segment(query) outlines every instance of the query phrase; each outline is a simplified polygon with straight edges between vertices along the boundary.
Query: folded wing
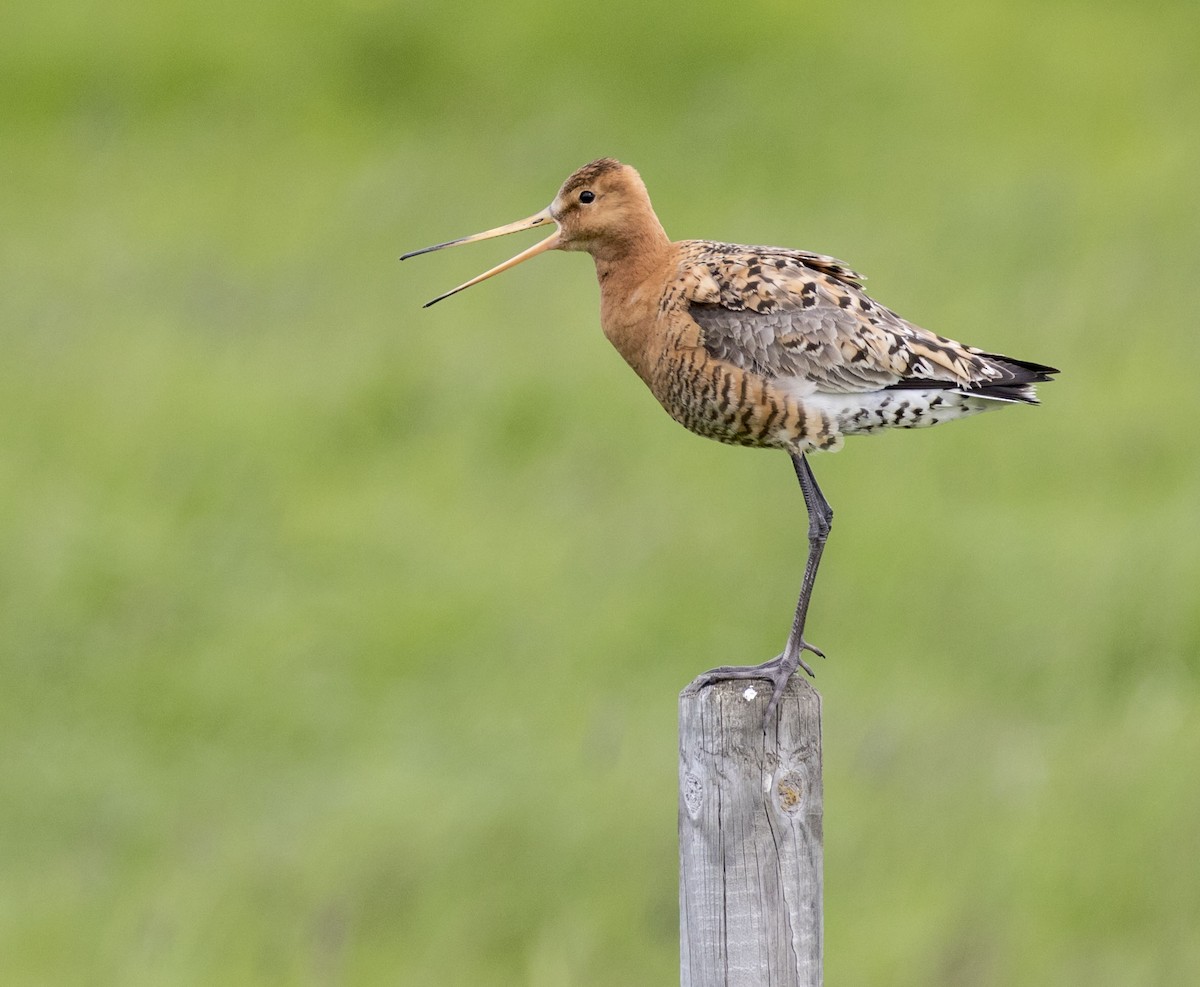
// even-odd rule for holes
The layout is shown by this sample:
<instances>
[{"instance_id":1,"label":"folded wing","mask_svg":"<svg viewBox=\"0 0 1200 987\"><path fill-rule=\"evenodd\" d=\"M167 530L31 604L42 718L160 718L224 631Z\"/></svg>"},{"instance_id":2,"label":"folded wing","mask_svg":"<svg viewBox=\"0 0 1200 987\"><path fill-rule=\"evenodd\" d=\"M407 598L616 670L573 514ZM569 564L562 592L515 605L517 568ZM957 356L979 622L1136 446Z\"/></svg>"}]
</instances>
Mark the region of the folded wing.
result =
<instances>
[{"instance_id":1,"label":"folded wing","mask_svg":"<svg viewBox=\"0 0 1200 987\"><path fill-rule=\"evenodd\" d=\"M703 345L712 356L765 377L801 379L819 392L848 393L898 388L951 389L1001 401L1037 402L1031 384L1049 380L1055 368L992 354L914 326L865 294L861 276L832 257L774 247L750 247L694 240L689 246L684 278L692 317L700 328Z\"/></svg>"}]
</instances>

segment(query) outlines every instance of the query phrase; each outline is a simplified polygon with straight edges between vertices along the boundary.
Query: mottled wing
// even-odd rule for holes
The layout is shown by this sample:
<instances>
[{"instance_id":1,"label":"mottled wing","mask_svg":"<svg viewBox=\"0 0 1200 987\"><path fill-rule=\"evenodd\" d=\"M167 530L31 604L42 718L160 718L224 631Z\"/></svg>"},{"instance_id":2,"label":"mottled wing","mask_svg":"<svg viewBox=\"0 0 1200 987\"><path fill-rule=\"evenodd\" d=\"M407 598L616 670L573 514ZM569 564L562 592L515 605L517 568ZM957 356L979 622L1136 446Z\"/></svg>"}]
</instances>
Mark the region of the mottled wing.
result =
<instances>
[{"instance_id":1,"label":"mottled wing","mask_svg":"<svg viewBox=\"0 0 1200 987\"><path fill-rule=\"evenodd\" d=\"M685 253L685 291L690 301L690 313L700 328L704 347L716 358L769 378L800 378L823 392L851 392L910 386L958 388L1005 400L1031 400L1022 389L1028 383L1048 379L1049 368L984 353L911 324L867 296L861 286L862 277L832 257L771 247L750 247L693 240Z\"/></svg>"}]
</instances>

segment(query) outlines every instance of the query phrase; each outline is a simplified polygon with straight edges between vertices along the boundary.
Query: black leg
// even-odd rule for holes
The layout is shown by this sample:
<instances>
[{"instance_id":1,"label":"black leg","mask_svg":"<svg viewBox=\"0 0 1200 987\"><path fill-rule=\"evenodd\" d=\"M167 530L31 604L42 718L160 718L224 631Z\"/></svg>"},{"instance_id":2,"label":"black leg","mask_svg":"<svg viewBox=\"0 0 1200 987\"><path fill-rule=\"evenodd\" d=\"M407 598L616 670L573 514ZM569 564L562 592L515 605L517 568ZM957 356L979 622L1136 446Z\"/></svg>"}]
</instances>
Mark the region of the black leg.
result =
<instances>
[{"instance_id":1,"label":"black leg","mask_svg":"<svg viewBox=\"0 0 1200 987\"><path fill-rule=\"evenodd\" d=\"M764 717L764 730L769 723L786 685L797 668L803 668L811 677L815 673L801 657L805 649L823 658L824 653L806 641L803 635L810 600L824 546L832 525L833 511L821 491L804 455L792 453L791 457L804 498L809 520L809 549L800 593L791 629L784 651L775 658L756 666L723 666L704 673L692 682L688 689L697 689L721 680L738 679L766 679L773 684L773 693Z\"/></svg>"},{"instance_id":2,"label":"black leg","mask_svg":"<svg viewBox=\"0 0 1200 987\"><path fill-rule=\"evenodd\" d=\"M811 676L814 672L798 657L806 649L824 658L824 654L803 640L803 633L812 592L825 543L832 526L833 511L821 492L805 456L792 454L792 459L805 501L809 519L809 551L792 627L783 655L795 654L799 664Z\"/></svg>"}]
</instances>

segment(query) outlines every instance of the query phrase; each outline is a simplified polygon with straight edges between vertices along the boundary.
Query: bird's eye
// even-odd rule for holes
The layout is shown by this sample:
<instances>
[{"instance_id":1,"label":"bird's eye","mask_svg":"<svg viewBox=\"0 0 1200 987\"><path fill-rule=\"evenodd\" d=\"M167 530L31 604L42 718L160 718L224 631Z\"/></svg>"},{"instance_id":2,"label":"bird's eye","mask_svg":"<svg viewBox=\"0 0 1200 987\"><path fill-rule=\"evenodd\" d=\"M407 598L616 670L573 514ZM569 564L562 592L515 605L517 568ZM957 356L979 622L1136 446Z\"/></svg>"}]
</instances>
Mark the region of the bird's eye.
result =
<instances>
[{"instance_id":1,"label":"bird's eye","mask_svg":"<svg viewBox=\"0 0 1200 987\"><path fill-rule=\"evenodd\" d=\"M578 198L581 203L587 204L593 202L595 199L595 193L590 190L585 190L580 192Z\"/></svg>"}]
</instances>

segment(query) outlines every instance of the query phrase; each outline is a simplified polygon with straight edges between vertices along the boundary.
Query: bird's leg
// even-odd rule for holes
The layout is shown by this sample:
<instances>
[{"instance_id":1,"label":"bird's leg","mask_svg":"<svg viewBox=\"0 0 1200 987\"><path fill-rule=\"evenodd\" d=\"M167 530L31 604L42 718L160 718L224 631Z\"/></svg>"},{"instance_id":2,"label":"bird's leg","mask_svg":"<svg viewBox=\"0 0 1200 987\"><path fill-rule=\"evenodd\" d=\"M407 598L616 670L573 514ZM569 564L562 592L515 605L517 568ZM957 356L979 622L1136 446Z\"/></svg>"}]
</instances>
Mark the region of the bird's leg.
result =
<instances>
[{"instance_id":1,"label":"bird's leg","mask_svg":"<svg viewBox=\"0 0 1200 987\"><path fill-rule=\"evenodd\" d=\"M792 453L792 460L803 494L809 518L809 552L791 631L782 658L795 655L794 672L796 665L804 668L811 677L815 674L800 657L804 650L808 650L821 657L825 657L822 652L804 640L803 633L812 592L818 568L833 521L833 511L820 489L804 455Z\"/></svg>"},{"instance_id":2,"label":"bird's leg","mask_svg":"<svg viewBox=\"0 0 1200 987\"><path fill-rule=\"evenodd\" d=\"M801 656L806 649L823 658L823 652L805 640L803 634L811 595L821 557L833 521L833 511L823 495L803 454L792 453L791 457L804 498L809 520L808 540L809 548L802 584L791 629L784 651L773 659L756 666L723 666L701 674L688 686L689 692L722 680L745 679L765 679L773 683L773 693L764 717L764 729L771 718L782 694L793 673L800 667L812 677L814 672Z\"/></svg>"}]
</instances>

